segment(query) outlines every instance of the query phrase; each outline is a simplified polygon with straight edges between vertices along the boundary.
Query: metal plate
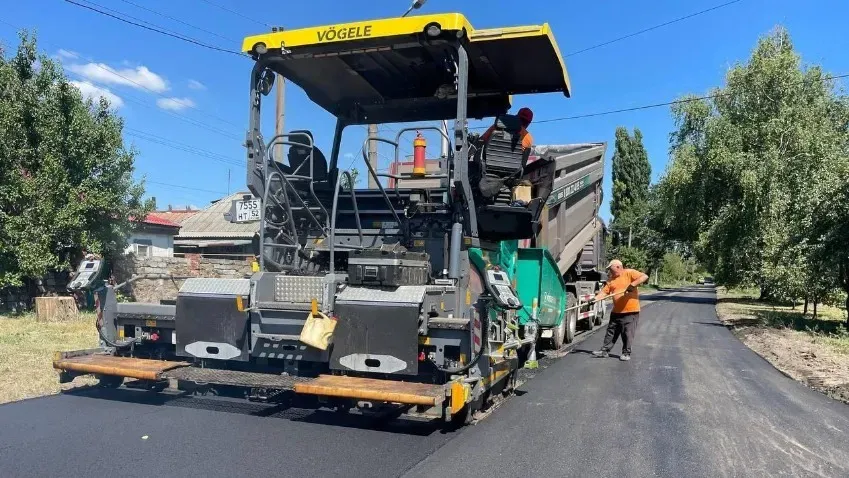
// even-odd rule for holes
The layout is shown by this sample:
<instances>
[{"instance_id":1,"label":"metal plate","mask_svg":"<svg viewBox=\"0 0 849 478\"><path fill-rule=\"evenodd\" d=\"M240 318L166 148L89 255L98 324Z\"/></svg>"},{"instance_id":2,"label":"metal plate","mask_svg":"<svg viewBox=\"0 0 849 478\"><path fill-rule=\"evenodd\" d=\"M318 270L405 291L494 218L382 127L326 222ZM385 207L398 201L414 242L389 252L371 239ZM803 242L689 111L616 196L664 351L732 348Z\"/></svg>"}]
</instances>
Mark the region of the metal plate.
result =
<instances>
[{"instance_id":1,"label":"metal plate","mask_svg":"<svg viewBox=\"0 0 849 478\"><path fill-rule=\"evenodd\" d=\"M176 305L149 304L145 303L127 303L117 303L117 312L119 316L151 316L174 317L176 313Z\"/></svg>"},{"instance_id":2,"label":"metal plate","mask_svg":"<svg viewBox=\"0 0 849 478\"><path fill-rule=\"evenodd\" d=\"M321 306L324 288L324 276L298 276L278 275L275 279L275 301L279 302L298 303L310 303L312 299L316 299Z\"/></svg>"},{"instance_id":3,"label":"metal plate","mask_svg":"<svg viewBox=\"0 0 849 478\"><path fill-rule=\"evenodd\" d=\"M367 372L385 374L417 375L418 371L418 342L419 308L394 304L375 307L367 303L341 303L337 301L335 311L338 317L333 337L333 347L330 352L330 366L332 370Z\"/></svg>"},{"instance_id":4,"label":"metal plate","mask_svg":"<svg viewBox=\"0 0 849 478\"><path fill-rule=\"evenodd\" d=\"M250 279L232 279L210 278L190 278L185 281L179 291L180 294L199 294L241 296L248 296L250 292Z\"/></svg>"},{"instance_id":5,"label":"metal plate","mask_svg":"<svg viewBox=\"0 0 849 478\"><path fill-rule=\"evenodd\" d=\"M403 286L387 289L349 286L337 295L336 299L337 303L344 302L381 302L407 304L419 304L423 302L424 296L428 289L428 286Z\"/></svg>"},{"instance_id":6,"label":"metal plate","mask_svg":"<svg viewBox=\"0 0 849 478\"><path fill-rule=\"evenodd\" d=\"M163 377L186 381L211 384L286 390L292 390L295 384L309 382L313 378L250 372L213 369L207 368L185 367L165 372Z\"/></svg>"}]
</instances>

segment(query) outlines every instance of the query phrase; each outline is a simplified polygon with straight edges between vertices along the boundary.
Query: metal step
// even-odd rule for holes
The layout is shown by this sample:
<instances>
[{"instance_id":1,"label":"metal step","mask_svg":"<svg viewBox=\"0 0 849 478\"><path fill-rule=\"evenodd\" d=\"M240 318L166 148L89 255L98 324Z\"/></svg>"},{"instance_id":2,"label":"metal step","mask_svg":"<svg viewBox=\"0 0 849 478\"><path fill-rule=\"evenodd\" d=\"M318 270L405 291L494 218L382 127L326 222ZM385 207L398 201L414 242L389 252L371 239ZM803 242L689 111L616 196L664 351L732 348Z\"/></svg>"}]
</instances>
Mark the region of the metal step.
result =
<instances>
[{"instance_id":1,"label":"metal step","mask_svg":"<svg viewBox=\"0 0 849 478\"><path fill-rule=\"evenodd\" d=\"M192 367L185 367L168 371L162 376L166 378L204 384L273 389L280 390L292 390L296 384L308 382L315 379L308 377L301 377L263 373Z\"/></svg>"},{"instance_id":2,"label":"metal step","mask_svg":"<svg viewBox=\"0 0 849 478\"><path fill-rule=\"evenodd\" d=\"M77 352L59 352L54 356L53 367L58 370L80 374L93 374L133 378L141 380L161 380L165 371L180 367L185 367L191 364L184 362L153 360L128 357L122 357L104 353L84 353L92 351L81 351Z\"/></svg>"}]
</instances>

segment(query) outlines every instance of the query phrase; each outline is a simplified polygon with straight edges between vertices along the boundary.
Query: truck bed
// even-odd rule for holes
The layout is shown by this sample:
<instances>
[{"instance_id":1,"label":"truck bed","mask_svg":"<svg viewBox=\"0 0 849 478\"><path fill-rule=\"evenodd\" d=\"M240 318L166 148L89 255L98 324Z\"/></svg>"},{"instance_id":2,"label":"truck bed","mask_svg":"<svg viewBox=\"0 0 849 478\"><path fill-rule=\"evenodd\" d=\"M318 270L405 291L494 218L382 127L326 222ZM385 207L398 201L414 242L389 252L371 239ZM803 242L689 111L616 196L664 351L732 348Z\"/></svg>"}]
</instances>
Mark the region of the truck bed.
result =
<instances>
[{"instance_id":1,"label":"truck bed","mask_svg":"<svg viewBox=\"0 0 849 478\"><path fill-rule=\"evenodd\" d=\"M596 268L601 260L603 240L600 233L604 223L597 217L602 200L601 184L604 176L604 159L606 148L606 143L583 143L563 145L542 145L534 147L532 158L555 162L555 177L552 191L546 203L546 208L541 217L542 229L535 241L535 247L546 248L557 263L562 275L579 261L584 270Z\"/></svg>"}]
</instances>

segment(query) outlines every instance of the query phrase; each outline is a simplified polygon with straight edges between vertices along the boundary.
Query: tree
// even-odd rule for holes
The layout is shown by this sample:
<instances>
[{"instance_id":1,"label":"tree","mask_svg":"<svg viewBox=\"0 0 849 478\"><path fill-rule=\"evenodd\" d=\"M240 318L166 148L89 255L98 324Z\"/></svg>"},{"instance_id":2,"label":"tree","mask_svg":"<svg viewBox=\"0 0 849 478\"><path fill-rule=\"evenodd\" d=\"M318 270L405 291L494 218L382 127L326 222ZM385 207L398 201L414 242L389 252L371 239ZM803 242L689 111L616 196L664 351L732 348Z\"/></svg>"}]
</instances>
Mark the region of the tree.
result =
<instances>
[{"instance_id":1,"label":"tree","mask_svg":"<svg viewBox=\"0 0 849 478\"><path fill-rule=\"evenodd\" d=\"M349 172L353 181L354 188L360 181L358 169L352 168ZM351 189L351 184L349 184L348 178L343 175L342 180L342 185L345 190Z\"/></svg>"},{"instance_id":2,"label":"tree","mask_svg":"<svg viewBox=\"0 0 849 478\"><path fill-rule=\"evenodd\" d=\"M714 272L718 280L729 285L748 283L760 285L763 297L790 298L804 291L827 287L828 281L819 280L813 263L816 250L809 231L817 215L815 208L832 194L834 185L848 180L840 175L847 160L849 113L846 97L835 92L834 81L818 67L803 68L786 30L778 29L761 39L748 62L734 66L727 74L725 86L713 91L709 99L686 98L672 107L677 127L671 136L671 164L657 187L664 231L672 238L691 244L701 262Z\"/></svg>"},{"instance_id":3,"label":"tree","mask_svg":"<svg viewBox=\"0 0 849 478\"><path fill-rule=\"evenodd\" d=\"M642 249L634 247L623 246L623 247L618 248L616 256L614 258L620 259L625 267L634 269L645 272L649 267L649 263L647 255Z\"/></svg>"},{"instance_id":4,"label":"tree","mask_svg":"<svg viewBox=\"0 0 849 478\"><path fill-rule=\"evenodd\" d=\"M38 54L34 37L22 32L15 56L0 55L0 201L0 286L21 285L26 278L42 277L46 272L68 267L82 249L106 255L122 252L131 225L129 217L143 217L147 210L141 199L144 189L132 179L134 153L124 147L122 139L122 121L103 97L96 103L84 99L78 89L68 81L59 65L46 55Z\"/></svg>"},{"instance_id":5,"label":"tree","mask_svg":"<svg viewBox=\"0 0 849 478\"><path fill-rule=\"evenodd\" d=\"M630 136L626 128L618 127L615 134L615 150L612 161L613 198L611 204L611 213L617 222L622 222L631 208L638 207L648 199L651 169L647 154L642 142L642 135L639 129L634 129L634 137ZM626 218L633 221L633 216Z\"/></svg>"}]
</instances>

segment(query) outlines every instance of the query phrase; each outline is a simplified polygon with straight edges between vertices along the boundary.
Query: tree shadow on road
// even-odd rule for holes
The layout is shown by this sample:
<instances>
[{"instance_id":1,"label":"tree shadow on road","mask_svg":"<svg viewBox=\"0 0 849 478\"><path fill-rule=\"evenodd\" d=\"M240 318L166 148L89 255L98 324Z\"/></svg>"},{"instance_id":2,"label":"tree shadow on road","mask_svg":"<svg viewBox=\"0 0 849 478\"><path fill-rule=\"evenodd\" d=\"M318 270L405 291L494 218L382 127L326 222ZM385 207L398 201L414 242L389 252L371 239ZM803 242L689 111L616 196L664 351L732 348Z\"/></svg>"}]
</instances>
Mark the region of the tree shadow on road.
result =
<instances>
[{"instance_id":1,"label":"tree shadow on road","mask_svg":"<svg viewBox=\"0 0 849 478\"><path fill-rule=\"evenodd\" d=\"M655 301L674 302L681 303L704 304L710 304L712 305L716 303L715 297L710 297L687 295L675 295L671 296L663 296L652 299ZM693 292L691 289L687 292Z\"/></svg>"}]
</instances>

